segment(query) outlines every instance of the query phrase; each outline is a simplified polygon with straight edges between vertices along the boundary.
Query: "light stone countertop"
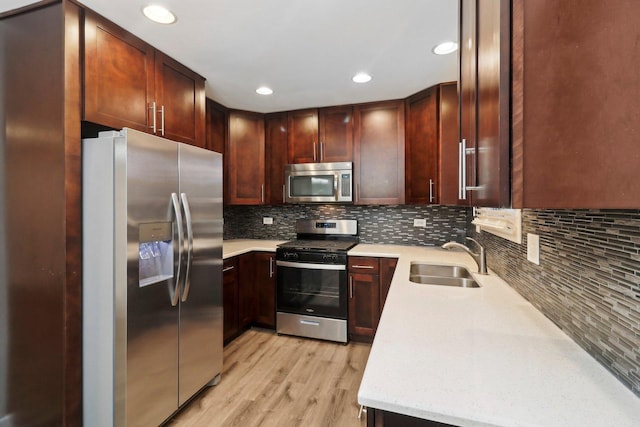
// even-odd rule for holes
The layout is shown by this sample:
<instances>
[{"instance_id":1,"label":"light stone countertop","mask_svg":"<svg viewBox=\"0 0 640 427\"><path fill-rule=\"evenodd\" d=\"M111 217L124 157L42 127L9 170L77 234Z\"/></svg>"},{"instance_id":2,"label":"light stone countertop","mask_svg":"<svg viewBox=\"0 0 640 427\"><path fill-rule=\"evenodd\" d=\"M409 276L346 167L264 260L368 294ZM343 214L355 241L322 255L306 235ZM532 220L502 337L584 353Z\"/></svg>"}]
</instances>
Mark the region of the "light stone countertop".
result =
<instances>
[{"instance_id":1,"label":"light stone countertop","mask_svg":"<svg viewBox=\"0 0 640 427\"><path fill-rule=\"evenodd\" d=\"M473 272L478 271L474 262L465 252L406 246L360 244L348 253L352 256L398 257L399 261L358 393L358 402L366 406L460 426L542 426L546 427L625 426L640 426L640 399L636 396L554 324L496 275L483 276L473 273L481 288L460 288L415 284L408 280L411 261L463 265Z\"/></svg>"},{"instance_id":2,"label":"light stone countertop","mask_svg":"<svg viewBox=\"0 0 640 427\"><path fill-rule=\"evenodd\" d=\"M285 240L270 240L248 239L239 239L235 240L223 240L223 259L227 259L253 251L275 252L278 244L286 242Z\"/></svg>"}]
</instances>

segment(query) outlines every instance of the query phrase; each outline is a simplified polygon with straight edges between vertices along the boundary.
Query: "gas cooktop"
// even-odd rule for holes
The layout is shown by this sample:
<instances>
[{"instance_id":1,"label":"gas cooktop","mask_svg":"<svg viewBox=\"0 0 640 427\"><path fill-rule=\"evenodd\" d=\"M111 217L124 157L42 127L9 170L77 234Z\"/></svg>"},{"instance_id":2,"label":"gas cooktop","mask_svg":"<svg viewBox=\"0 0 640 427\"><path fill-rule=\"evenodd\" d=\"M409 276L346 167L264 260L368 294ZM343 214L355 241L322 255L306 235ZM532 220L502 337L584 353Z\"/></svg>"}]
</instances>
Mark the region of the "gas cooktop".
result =
<instances>
[{"instance_id":1,"label":"gas cooktop","mask_svg":"<svg viewBox=\"0 0 640 427\"><path fill-rule=\"evenodd\" d=\"M278 247L283 249L343 252L348 250L354 246L359 242L358 233L358 226L356 220L297 220L296 225L297 239L278 245Z\"/></svg>"},{"instance_id":2,"label":"gas cooktop","mask_svg":"<svg viewBox=\"0 0 640 427\"><path fill-rule=\"evenodd\" d=\"M312 250L335 251L346 251L350 249L358 243L357 241L324 240L292 240L279 245L278 247L286 249Z\"/></svg>"}]
</instances>

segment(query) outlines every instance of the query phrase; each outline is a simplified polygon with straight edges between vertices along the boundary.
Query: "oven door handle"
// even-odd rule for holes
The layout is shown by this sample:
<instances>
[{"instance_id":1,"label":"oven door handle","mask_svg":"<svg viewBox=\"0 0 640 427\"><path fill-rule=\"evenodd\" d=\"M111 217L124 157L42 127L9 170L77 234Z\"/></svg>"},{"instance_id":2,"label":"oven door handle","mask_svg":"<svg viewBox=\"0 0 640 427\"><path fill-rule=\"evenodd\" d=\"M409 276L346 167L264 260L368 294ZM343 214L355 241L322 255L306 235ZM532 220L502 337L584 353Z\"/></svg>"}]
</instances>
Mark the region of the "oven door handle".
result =
<instances>
[{"instance_id":1,"label":"oven door handle","mask_svg":"<svg viewBox=\"0 0 640 427\"><path fill-rule=\"evenodd\" d=\"M276 261L276 266L286 267L306 269L321 270L346 270L346 265L342 264L343 265L337 264L339 265L333 264L319 264L305 263L285 261Z\"/></svg>"}]
</instances>

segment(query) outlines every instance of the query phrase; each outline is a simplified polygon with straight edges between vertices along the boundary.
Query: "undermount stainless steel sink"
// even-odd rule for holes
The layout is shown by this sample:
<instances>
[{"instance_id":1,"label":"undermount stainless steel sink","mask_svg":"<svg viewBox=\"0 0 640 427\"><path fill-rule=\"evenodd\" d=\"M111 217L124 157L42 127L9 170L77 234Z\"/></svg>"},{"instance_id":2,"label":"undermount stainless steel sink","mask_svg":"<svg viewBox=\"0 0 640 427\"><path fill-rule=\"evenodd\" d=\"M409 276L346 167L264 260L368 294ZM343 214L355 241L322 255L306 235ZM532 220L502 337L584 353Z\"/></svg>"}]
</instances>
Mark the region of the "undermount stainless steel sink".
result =
<instances>
[{"instance_id":1,"label":"undermount stainless steel sink","mask_svg":"<svg viewBox=\"0 0 640 427\"><path fill-rule=\"evenodd\" d=\"M456 287L475 288L479 287L478 283L474 280L471 274L466 268L458 266L438 265L430 264L419 262L412 262L410 268L410 275L409 280L414 283L432 285L452 286Z\"/></svg>"}]
</instances>

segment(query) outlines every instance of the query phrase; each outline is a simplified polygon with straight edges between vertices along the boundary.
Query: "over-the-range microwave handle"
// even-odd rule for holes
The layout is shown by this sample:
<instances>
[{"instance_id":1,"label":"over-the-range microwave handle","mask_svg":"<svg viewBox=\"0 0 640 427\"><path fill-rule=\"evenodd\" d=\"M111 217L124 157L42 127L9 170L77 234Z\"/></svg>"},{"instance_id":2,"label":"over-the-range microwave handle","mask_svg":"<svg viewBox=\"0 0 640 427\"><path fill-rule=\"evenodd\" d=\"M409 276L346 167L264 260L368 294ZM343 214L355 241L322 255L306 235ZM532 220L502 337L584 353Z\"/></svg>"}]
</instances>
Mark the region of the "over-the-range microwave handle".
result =
<instances>
[{"instance_id":1,"label":"over-the-range microwave handle","mask_svg":"<svg viewBox=\"0 0 640 427\"><path fill-rule=\"evenodd\" d=\"M190 290L191 269L193 260L193 235L192 218L190 210L190 207L186 193L181 193L180 197L182 202L183 209L184 209L187 232L187 259L184 283L184 287L182 293L181 301L186 303Z\"/></svg>"},{"instance_id":2,"label":"over-the-range microwave handle","mask_svg":"<svg viewBox=\"0 0 640 427\"><path fill-rule=\"evenodd\" d=\"M171 196L172 204L174 211L178 236L178 256L177 267L175 277L175 284L173 292L171 296L171 302L172 306L176 306L178 304L180 296L179 289L180 283L183 249L184 234L183 231L183 222L180 203L177 193L172 193Z\"/></svg>"}]
</instances>

